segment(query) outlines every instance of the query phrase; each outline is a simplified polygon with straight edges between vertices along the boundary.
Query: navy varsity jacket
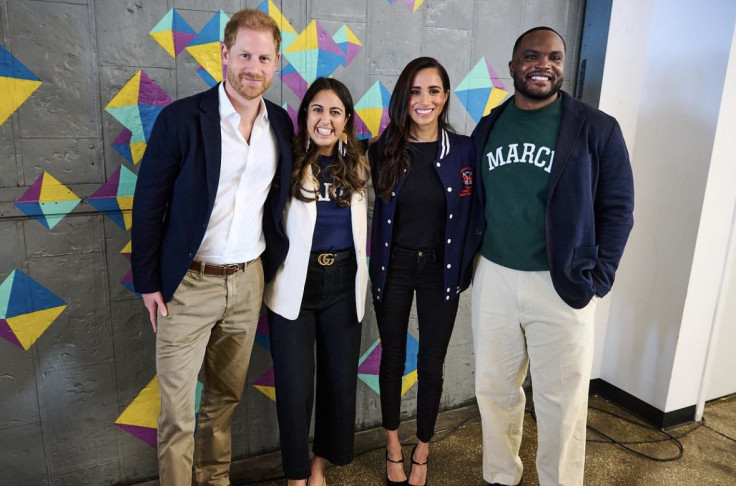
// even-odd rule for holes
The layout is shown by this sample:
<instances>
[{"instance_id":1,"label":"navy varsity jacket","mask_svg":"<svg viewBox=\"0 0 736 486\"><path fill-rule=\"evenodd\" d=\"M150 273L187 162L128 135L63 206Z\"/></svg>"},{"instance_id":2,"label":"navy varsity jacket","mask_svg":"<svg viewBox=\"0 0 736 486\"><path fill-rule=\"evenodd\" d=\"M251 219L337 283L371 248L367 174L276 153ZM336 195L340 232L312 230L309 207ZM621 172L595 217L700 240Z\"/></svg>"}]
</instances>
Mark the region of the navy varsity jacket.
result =
<instances>
[{"instance_id":1,"label":"navy varsity jacket","mask_svg":"<svg viewBox=\"0 0 736 486\"><path fill-rule=\"evenodd\" d=\"M444 188L447 199L447 214L445 227L444 266L445 300L454 299L469 286L472 275L472 264L474 251L481 242L483 231L483 208L476 203L477 198L473 197L476 181L476 161L474 145L469 137L440 130L440 139L434 165ZM369 273L373 295L376 300L382 300L392 245L392 230L397 198L406 178L405 174L396 185L388 203L376 197L372 219ZM381 139L369 148L369 158L372 174L377 174L383 161L380 153Z\"/></svg>"}]
</instances>

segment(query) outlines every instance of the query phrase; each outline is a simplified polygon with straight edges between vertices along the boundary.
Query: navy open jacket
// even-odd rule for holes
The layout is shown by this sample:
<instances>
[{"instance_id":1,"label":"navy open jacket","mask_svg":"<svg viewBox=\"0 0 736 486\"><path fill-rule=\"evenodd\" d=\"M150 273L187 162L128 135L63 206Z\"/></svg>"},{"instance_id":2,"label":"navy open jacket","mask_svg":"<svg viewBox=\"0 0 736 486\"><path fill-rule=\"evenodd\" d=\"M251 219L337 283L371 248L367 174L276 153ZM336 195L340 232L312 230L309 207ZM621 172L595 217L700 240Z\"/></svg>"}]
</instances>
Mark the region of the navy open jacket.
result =
<instances>
[{"instance_id":1,"label":"navy open jacket","mask_svg":"<svg viewBox=\"0 0 736 486\"><path fill-rule=\"evenodd\" d=\"M140 167L133 203L132 248L131 263L135 290L140 293L162 292L165 301L169 301L188 269L202 242L212 211L219 181L221 162L221 138L218 87L177 101L162 110L156 121ZM270 280L288 252L288 242L280 219L289 191L292 164L291 145L293 125L285 110L266 100L268 119L276 138L280 155L275 176L264 206L263 229L266 240L266 251L261 255L266 281Z\"/></svg>"},{"instance_id":2,"label":"navy open jacket","mask_svg":"<svg viewBox=\"0 0 736 486\"><path fill-rule=\"evenodd\" d=\"M561 298L573 308L581 308L587 305L593 295L605 296L611 288L619 262L633 224L634 192L632 171L628 154L620 127L614 118L562 91L562 115L548 187L546 205L546 235L548 262L554 287ZM514 102L512 97L480 120L472 135L479 160L479 171L487 164L484 146L496 120L509 103ZM478 176L478 196L484 207L486 196L483 191L482 176Z\"/></svg>"}]
</instances>

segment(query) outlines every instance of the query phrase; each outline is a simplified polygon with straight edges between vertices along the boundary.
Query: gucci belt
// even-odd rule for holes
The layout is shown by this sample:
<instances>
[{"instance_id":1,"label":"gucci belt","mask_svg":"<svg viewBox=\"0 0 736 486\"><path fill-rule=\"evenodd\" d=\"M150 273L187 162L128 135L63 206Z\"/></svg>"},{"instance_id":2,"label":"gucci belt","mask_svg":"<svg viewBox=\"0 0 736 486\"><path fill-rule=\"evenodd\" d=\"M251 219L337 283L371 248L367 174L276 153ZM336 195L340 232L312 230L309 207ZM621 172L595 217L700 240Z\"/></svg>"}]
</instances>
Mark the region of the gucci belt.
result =
<instances>
[{"instance_id":1,"label":"gucci belt","mask_svg":"<svg viewBox=\"0 0 736 486\"><path fill-rule=\"evenodd\" d=\"M335 255L332 253L322 253L317 256L317 262L322 266L330 266L334 264L335 260Z\"/></svg>"}]
</instances>

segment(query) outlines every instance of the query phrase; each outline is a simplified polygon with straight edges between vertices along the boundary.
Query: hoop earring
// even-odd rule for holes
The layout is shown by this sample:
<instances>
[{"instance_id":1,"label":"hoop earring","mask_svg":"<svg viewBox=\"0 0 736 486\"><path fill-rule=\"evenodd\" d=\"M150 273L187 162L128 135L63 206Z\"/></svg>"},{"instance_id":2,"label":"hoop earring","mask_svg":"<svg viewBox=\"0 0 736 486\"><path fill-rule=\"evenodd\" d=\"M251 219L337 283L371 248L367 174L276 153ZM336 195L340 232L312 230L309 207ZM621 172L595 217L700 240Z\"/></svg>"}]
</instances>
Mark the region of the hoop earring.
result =
<instances>
[{"instance_id":1,"label":"hoop earring","mask_svg":"<svg viewBox=\"0 0 736 486\"><path fill-rule=\"evenodd\" d=\"M346 156L347 150L347 143L348 139L347 135L344 131L340 136L338 142L338 150L340 154L344 157Z\"/></svg>"}]
</instances>

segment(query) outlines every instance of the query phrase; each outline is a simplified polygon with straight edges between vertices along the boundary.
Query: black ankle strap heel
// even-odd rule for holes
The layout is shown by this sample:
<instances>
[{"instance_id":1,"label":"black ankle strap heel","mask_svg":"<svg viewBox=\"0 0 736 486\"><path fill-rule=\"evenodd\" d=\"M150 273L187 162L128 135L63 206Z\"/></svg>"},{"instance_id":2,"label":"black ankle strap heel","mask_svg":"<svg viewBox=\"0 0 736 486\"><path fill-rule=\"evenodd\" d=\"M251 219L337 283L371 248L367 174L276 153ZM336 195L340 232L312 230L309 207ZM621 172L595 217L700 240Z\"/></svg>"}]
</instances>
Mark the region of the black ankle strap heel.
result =
<instances>
[{"instance_id":1,"label":"black ankle strap heel","mask_svg":"<svg viewBox=\"0 0 736 486\"><path fill-rule=\"evenodd\" d=\"M388 467L386 470L386 486L408 486L408 479L403 481L393 481L389 479L388 474ZM388 450L386 450L385 458L387 462L395 464L404 464L403 451L402 452L402 458L399 460L394 460L389 458Z\"/></svg>"},{"instance_id":2,"label":"black ankle strap heel","mask_svg":"<svg viewBox=\"0 0 736 486\"><path fill-rule=\"evenodd\" d=\"M415 445L413 449L412 448L411 459L411 463L412 465L421 466L428 466L428 459L424 462L419 462L415 461L414 456L415 451L417 446ZM425 477L425 481L423 485L412 485L407 481L407 485L410 486L427 486L428 484L428 469Z\"/></svg>"}]
</instances>

